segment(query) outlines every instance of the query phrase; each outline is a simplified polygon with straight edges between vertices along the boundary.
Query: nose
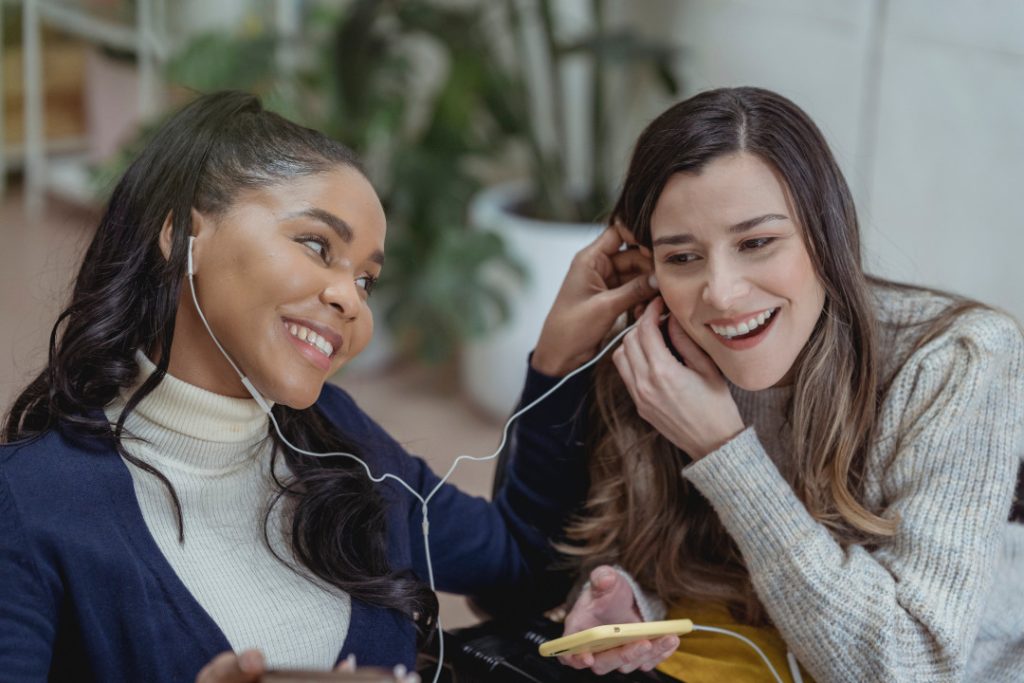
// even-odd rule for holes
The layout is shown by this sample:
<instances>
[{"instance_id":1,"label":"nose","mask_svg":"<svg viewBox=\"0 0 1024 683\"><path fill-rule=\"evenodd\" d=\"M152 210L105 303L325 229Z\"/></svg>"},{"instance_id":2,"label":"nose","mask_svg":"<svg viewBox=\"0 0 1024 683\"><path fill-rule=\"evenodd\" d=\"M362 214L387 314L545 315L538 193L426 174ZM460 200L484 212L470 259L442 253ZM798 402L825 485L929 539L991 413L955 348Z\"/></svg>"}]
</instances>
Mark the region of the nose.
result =
<instances>
[{"instance_id":1,"label":"nose","mask_svg":"<svg viewBox=\"0 0 1024 683\"><path fill-rule=\"evenodd\" d=\"M741 271L733 265L726 262L719 261L718 263L709 263L707 270L707 275L702 294L703 301L714 309L722 311L727 311L750 292L749 284Z\"/></svg>"},{"instance_id":2,"label":"nose","mask_svg":"<svg viewBox=\"0 0 1024 683\"><path fill-rule=\"evenodd\" d=\"M351 319L356 317L361 309L361 294L350 272L339 274L334 274L322 290L320 298L323 303L332 307L346 319Z\"/></svg>"}]
</instances>

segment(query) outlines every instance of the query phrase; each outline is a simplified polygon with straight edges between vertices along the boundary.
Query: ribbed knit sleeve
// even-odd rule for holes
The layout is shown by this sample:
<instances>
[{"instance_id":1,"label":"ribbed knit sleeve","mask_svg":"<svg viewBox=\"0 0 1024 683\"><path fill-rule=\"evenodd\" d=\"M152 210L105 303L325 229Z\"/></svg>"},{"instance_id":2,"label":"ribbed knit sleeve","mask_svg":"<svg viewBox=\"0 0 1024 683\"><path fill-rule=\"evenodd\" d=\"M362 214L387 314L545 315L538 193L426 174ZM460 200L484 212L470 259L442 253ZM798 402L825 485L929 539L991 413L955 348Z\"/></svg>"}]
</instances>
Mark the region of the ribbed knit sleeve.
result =
<instances>
[{"instance_id":1,"label":"ribbed knit sleeve","mask_svg":"<svg viewBox=\"0 0 1024 683\"><path fill-rule=\"evenodd\" d=\"M748 429L714 453L686 468L682 474L709 500L741 550L759 597L788 645L819 683L834 681L954 681L963 677L1000 548L1022 446L1024 395L1024 340L1013 322L992 312L966 316L950 330L921 349L902 366L882 407L880 439L870 454L866 478L878 489L883 517L900 520L896 535L874 547L839 545L826 528L811 517L766 453L754 429Z\"/></svg>"}]
</instances>

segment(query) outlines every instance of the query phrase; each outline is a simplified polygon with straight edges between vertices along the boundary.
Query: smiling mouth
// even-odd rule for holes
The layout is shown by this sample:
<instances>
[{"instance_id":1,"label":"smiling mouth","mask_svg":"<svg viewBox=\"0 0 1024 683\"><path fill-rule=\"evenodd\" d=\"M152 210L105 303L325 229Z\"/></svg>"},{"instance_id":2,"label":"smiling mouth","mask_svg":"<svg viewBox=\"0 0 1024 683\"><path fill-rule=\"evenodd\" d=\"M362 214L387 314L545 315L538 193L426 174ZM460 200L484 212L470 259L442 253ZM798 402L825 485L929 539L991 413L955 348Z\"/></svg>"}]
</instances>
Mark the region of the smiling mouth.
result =
<instances>
[{"instance_id":1,"label":"smiling mouth","mask_svg":"<svg viewBox=\"0 0 1024 683\"><path fill-rule=\"evenodd\" d=\"M762 312L737 325L722 326L711 324L707 325L716 335L726 340L743 340L758 336L767 330L780 308L774 308Z\"/></svg>"},{"instance_id":2,"label":"smiling mouth","mask_svg":"<svg viewBox=\"0 0 1024 683\"><path fill-rule=\"evenodd\" d=\"M335 350L333 345L316 332L302 325L292 322L286 322L285 325L287 330L292 336L305 343L329 359L333 356Z\"/></svg>"}]
</instances>

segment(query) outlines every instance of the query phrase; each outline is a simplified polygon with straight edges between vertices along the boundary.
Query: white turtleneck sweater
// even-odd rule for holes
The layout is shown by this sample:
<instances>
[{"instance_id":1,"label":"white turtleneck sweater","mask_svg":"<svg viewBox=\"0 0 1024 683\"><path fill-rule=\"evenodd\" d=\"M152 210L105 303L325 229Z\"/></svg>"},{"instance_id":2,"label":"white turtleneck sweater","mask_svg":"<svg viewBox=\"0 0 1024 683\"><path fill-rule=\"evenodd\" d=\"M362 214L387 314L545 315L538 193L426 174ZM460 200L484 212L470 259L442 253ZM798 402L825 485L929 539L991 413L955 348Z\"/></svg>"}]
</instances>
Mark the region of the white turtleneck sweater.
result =
<instances>
[{"instance_id":1,"label":"white turtleneck sweater","mask_svg":"<svg viewBox=\"0 0 1024 683\"><path fill-rule=\"evenodd\" d=\"M315 580L304 569L301 576L278 560L267 546L263 533L264 514L275 490L270 470L272 442L268 435L268 418L253 400L226 397L198 388L169 375L128 415L125 432L140 439L124 438L123 443L130 454L152 465L169 479L178 495L184 519L185 543L179 543L177 517L167 488L156 477L128 463L142 515L159 548L185 586L219 626L236 652L250 647L262 650L270 667L332 668L349 629L351 606L348 594ZM275 504L268 525L270 540L278 554L296 566L283 532L288 526L285 500ZM136 353L141 371L135 386L105 408L108 419L114 424L131 394L156 368L143 353ZM290 474L279 454L276 470L278 478L286 482Z\"/></svg>"}]
</instances>

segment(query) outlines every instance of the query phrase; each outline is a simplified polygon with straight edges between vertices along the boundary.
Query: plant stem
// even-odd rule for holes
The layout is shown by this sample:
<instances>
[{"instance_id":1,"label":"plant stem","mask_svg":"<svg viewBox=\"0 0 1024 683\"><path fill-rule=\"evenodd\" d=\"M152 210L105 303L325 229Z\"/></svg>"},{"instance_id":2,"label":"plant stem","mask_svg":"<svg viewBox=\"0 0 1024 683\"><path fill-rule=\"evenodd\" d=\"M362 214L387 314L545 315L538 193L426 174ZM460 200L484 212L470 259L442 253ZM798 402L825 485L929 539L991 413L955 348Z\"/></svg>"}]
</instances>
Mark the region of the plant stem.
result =
<instances>
[{"instance_id":1,"label":"plant stem","mask_svg":"<svg viewBox=\"0 0 1024 683\"><path fill-rule=\"evenodd\" d=\"M602 48L606 34L605 3L601 0L592 0L592 10L596 28L597 46L594 55L594 64L592 114L592 178L585 210L599 212L607 208L609 190L606 175L607 152L606 137L608 131L605 100L607 69L607 58ZM595 216L584 216L589 220L594 220Z\"/></svg>"},{"instance_id":2,"label":"plant stem","mask_svg":"<svg viewBox=\"0 0 1024 683\"><path fill-rule=\"evenodd\" d=\"M551 102L551 114L555 138L546 167L546 177L541 180L547 185L549 208L553 218L572 220L575 213L568 191L566 173L567 140L564 102L565 92L561 69L561 49L556 38L552 8L549 0L539 0L538 7L541 18L548 55L549 73L552 85Z\"/></svg>"}]
</instances>

